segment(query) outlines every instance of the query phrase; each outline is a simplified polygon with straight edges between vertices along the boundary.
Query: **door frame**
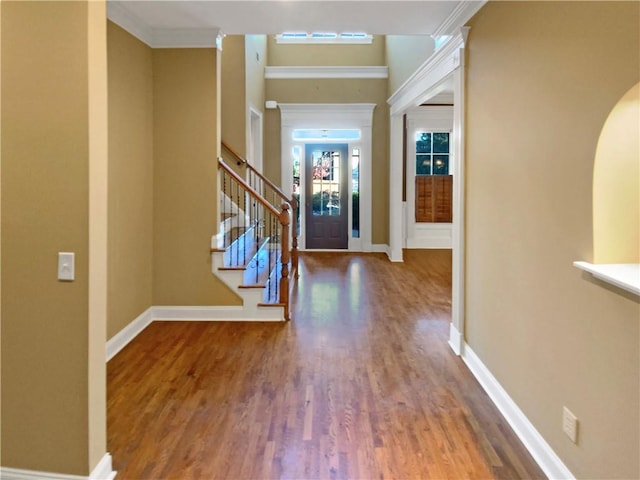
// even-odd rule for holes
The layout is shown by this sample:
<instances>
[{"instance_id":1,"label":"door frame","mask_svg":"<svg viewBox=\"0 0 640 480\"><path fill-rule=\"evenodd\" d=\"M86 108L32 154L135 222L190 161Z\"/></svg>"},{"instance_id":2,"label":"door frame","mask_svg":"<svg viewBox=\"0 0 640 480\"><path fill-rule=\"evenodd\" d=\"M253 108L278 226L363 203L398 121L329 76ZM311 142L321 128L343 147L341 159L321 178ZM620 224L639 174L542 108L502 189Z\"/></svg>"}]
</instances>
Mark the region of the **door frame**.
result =
<instances>
[{"instance_id":1,"label":"door frame","mask_svg":"<svg viewBox=\"0 0 640 480\"><path fill-rule=\"evenodd\" d=\"M443 132L449 132L452 139L453 121L453 107L440 105L424 105L408 110L406 114L406 163L405 167L406 173L406 214L404 236L404 248L427 249L433 248L440 249L452 249L452 223L420 223L415 221L415 188L416 166L415 134L420 131ZM454 161L449 163L449 175L455 175Z\"/></svg>"},{"instance_id":2,"label":"door frame","mask_svg":"<svg viewBox=\"0 0 640 480\"><path fill-rule=\"evenodd\" d=\"M348 143L348 159L351 158L352 148L360 148L359 192L360 224L360 238L352 238L352 228L348 229L349 234L348 251L365 252L373 252L372 238L372 130L373 112L376 104L370 103L322 104L287 104L277 103L281 113L281 183L284 193L288 196L292 195L292 154L294 146L301 145L303 150L306 143ZM317 141L294 141L293 132L297 129L324 129L328 130L343 129L359 129L361 134L359 141L347 142L340 142L326 139ZM299 242L301 251L306 249L304 209L300 208L301 224ZM352 213L352 202L349 200L349 225L351 225ZM348 188L351 192L352 184L351 175L348 175ZM304 169L301 167L301 185L304 185ZM306 200L301 195L300 205Z\"/></svg>"},{"instance_id":3,"label":"door frame","mask_svg":"<svg viewBox=\"0 0 640 480\"><path fill-rule=\"evenodd\" d=\"M246 150L249 163L260 172L263 172L263 114L251 105L248 110L248 130Z\"/></svg>"},{"instance_id":4,"label":"door frame","mask_svg":"<svg viewBox=\"0 0 640 480\"><path fill-rule=\"evenodd\" d=\"M454 172L453 189L452 258L452 283L451 318L449 344L457 355L461 354L464 343L465 319L465 197L464 193L465 179L465 46L470 27L461 27L422 65L402 87L389 98L390 112L390 144L389 207L390 212L389 225L389 258L393 261L403 262L403 236L405 221L406 209L402 199L404 127L403 117L409 109L420 105L446 90L447 81L451 80L453 89L453 125L450 154Z\"/></svg>"}]
</instances>

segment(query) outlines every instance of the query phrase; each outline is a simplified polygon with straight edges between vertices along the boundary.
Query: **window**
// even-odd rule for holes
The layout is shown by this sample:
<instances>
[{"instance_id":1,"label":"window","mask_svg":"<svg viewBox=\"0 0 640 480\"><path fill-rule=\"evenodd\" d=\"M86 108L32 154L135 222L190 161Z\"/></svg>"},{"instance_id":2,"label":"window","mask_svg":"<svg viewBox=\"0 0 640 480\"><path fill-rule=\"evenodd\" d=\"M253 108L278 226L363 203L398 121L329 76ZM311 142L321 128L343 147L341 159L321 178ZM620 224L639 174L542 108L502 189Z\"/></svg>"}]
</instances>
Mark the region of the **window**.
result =
<instances>
[{"instance_id":1,"label":"window","mask_svg":"<svg viewBox=\"0 0 640 480\"><path fill-rule=\"evenodd\" d=\"M449 132L417 132L415 140L416 150L416 175L449 175Z\"/></svg>"},{"instance_id":2,"label":"window","mask_svg":"<svg viewBox=\"0 0 640 480\"><path fill-rule=\"evenodd\" d=\"M277 44L307 44L312 43L324 44L322 43L334 44L338 43L343 44L371 44L373 40L373 36L362 32L345 32L341 33L331 32L314 32L310 33L304 32L284 32L275 36Z\"/></svg>"},{"instance_id":3,"label":"window","mask_svg":"<svg viewBox=\"0 0 640 480\"><path fill-rule=\"evenodd\" d=\"M352 238L360 238L359 225L359 176L360 154L360 148L353 148L352 151L351 161L352 177Z\"/></svg>"}]
</instances>

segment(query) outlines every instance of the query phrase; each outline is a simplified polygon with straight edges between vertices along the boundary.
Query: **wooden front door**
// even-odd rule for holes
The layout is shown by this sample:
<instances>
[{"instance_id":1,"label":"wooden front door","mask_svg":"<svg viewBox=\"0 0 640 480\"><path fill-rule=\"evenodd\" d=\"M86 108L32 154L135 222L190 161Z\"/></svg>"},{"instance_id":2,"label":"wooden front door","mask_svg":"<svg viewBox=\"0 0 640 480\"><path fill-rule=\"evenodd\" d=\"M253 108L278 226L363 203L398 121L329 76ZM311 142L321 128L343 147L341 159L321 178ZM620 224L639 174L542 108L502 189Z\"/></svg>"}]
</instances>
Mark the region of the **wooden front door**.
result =
<instances>
[{"instance_id":1,"label":"wooden front door","mask_svg":"<svg viewBox=\"0 0 640 480\"><path fill-rule=\"evenodd\" d=\"M348 249L348 204L349 196L347 190L347 159L348 151L347 144L306 144L305 149L305 186L306 248L313 249Z\"/></svg>"}]
</instances>

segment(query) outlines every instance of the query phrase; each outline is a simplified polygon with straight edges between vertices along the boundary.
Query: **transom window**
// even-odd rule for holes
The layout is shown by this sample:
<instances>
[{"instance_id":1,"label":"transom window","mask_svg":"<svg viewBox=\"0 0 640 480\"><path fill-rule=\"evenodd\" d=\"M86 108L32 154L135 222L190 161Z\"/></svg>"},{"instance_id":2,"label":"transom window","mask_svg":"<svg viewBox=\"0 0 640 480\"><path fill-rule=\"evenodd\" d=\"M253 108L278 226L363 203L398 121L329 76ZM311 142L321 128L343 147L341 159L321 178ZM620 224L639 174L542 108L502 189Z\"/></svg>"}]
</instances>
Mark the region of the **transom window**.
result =
<instances>
[{"instance_id":1,"label":"transom window","mask_svg":"<svg viewBox=\"0 0 640 480\"><path fill-rule=\"evenodd\" d=\"M335 43L346 44L371 44L373 40L373 36L363 32L345 32L341 33L331 32L284 32L275 36L277 43L287 44L292 44L327 43L331 44Z\"/></svg>"},{"instance_id":2,"label":"transom window","mask_svg":"<svg viewBox=\"0 0 640 480\"><path fill-rule=\"evenodd\" d=\"M449 175L449 159L450 155L449 148L449 132L417 132L415 137L416 157L416 175Z\"/></svg>"}]
</instances>

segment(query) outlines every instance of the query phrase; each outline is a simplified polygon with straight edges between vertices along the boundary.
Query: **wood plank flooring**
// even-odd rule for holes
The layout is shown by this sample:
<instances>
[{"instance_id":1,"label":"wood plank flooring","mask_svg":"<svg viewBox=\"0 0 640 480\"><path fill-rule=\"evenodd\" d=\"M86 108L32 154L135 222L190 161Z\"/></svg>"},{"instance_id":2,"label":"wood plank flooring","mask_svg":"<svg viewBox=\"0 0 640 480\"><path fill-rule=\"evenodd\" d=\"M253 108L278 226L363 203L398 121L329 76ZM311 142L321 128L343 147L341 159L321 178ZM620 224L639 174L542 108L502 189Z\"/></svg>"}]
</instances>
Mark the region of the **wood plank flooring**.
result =
<instances>
[{"instance_id":1,"label":"wood plank flooring","mask_svg":"<svg viewBox=\"0 0 640 480\"><path fill-rule=\"evenodd\" d=\"M322 253L300 255L300 279L295 291L291 323L262 323L154 322L108 363L108 448L120 479L343 479L489 479L544 478L543 474L468 370L447 344L450 317L451 251L405 251L405 264L393 264L380 254L361 255Z\"/></svg>"}]
</instances>

